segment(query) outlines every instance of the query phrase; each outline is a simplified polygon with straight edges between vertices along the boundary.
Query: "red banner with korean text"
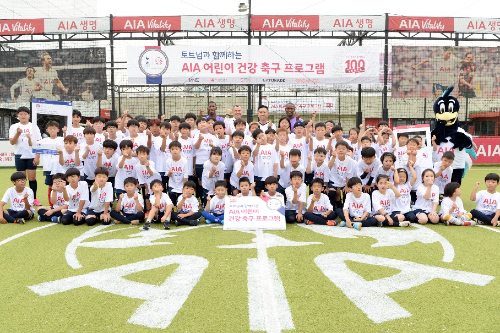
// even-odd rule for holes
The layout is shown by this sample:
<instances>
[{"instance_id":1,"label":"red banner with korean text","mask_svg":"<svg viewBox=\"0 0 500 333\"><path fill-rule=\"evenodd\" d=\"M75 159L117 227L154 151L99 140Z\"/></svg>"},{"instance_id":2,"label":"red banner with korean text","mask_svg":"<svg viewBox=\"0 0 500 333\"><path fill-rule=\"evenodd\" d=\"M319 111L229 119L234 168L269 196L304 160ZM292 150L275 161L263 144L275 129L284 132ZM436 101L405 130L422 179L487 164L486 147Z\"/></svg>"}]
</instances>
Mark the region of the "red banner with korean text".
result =
<instances>
[{"instance_id":1,"label":"red banner with korean text","mask_svg":"<svg viewBox=\"0 0 500 333\"><path fill-rule=\"evenodd\" d=\"M454 32L454 18L448 17L421 17L399 16L389 16L389 31L398 31L421 32Z\"/></svg>"},{"instance_id":2,"label":"red banner with korean text","mask_svg":"<svg viewBox=\"0 0 500 333\"><path fill-rule=\"evenodd\" d=\"M0 20L0 35L25 35L44 34L44 19L13 19L11 20Z\"/></svg>"},{"instance_id":3,"label":"red banner with korean text","mask_svg":"<svg viewBox=\"0 0 500 333\"><path fill-rule=\"evenodd\" d=\"M251 22L251 30L254 31L319 31L319 15L252 15Z\"/></svg>"},{"instance_id":4,"label":"red banner with korean text","mask_svg":"<svg viewBox=\"0 0 500 333\"><path fill-rule=\"evenodd\" d=\"M474 138L473 140L477 147L476 151L477 159L474 163L483 164L500 164L500 137L495 137L491 138Z\"/></svg>"},{"instance_id":5,"label":"red banner with korean text","mask_svg":"<svg viewBox=\"0 0 500 333\"><path fill-rule=\"evenodd\" d=\"M176 32L181 31L181 16L134 16L130 17L113 17L113 32L163 32L174 31Z\"/></svg>"}]
</instances>

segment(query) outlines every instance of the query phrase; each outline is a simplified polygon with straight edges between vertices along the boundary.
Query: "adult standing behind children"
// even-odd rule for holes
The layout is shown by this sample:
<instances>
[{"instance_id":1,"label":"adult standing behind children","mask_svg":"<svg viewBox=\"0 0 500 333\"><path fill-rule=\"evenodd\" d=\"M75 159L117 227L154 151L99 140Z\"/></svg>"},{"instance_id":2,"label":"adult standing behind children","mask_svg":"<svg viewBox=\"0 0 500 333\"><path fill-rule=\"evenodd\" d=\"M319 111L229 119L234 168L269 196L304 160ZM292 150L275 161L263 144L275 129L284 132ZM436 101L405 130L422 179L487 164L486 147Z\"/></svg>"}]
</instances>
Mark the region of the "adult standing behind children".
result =
<instances>
[{"instance_id":1,"label":"adult standing behind children","mask_svg":"<svg viewBox=\"0 0 500 333\"><path fill-rule=\"evenodd\" d=\"M35 155L32 151L32 140L39 139L41 138L41 134L37 125L34 125L29 121L30 117L30 110L26 107L20 107L17 109L19 122L11 125L9 131L9 143L14 146L15 162L16 170L26 174L29 182L29 186L32 190L34 194L34 199L33 203L36 207L42 205L36 198L37 188L36 171L39 160L35 159Z\"/></svg>"}]
</instances>

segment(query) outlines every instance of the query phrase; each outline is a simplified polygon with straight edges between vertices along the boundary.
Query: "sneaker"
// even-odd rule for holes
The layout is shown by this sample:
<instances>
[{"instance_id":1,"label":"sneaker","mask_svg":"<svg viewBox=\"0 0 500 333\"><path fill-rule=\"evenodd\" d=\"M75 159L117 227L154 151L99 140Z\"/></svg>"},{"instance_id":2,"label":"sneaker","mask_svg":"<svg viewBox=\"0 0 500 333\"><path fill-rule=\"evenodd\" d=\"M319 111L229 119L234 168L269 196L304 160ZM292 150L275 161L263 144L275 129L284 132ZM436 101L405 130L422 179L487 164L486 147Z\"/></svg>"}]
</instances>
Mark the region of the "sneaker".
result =
<instances>
[{"instance_id":1,"label":"sneaker","mask_svg":"<svg viewBox=\"0 0 500 333\"><path fill-rule=\"evenodd\" d=\"M190 226L198 226L199 224L199 219L195 220L191 220L189 223Z\"/></svg>"},{"instance_id":2,"label":"sneaker","mask_svg":"<svg viewBox=\"0 0 500 333\"><path fill-rule=\"evenodd\" d=\"M143 230L149 230L149 229L151 225L151 221L147 220L146 221L143 227Z\"/></svg>"},{"instance_id":3,"label":"sneaker","mask_svg":"<svg viewBox=\"0 0 500 333\"><path fill-rule=\"evenodd\" d=\"M476 226L476 222L474 221L464 221L463 224L463 226Z\"/></svg>"},{"instance_id":4,"label":"sneaker","mask_svg":"<svg viewBox=\"0 0 500 333\"><path fill-rule=\"evenodd\" d=\"M451 217L449 220L451 221L449 222L459 226L463 225L464 222L460 219L455 217Z\"/></svg>"},{"instance_id":5,"label":"sneaker","mask_svg":"<svg viewBox=\"0 0 500 333\"><path fill-rule=\"evenodd\" d=\"M335 220L329 220L325 223L329 226L335 226L337 225L337 221Z\"/></svg>"},{"instance_id":6,"label":"sneaker","mask_svg":"<svg viewBox=\"0 0 500 333\"><path fill-rule=\"evenodd\" d=\"M42 206L41 202L37 199L34 199L33 204L35 206Z\"/></svg>"},{"instance_id":7,"label":"sneaker","mask_svg":"<svg viewBox=\"0 0 500 333\"><path fill-rule=\"evenodd\" d=\"M412 224L408 221L401 221L400 223L399 221L399 226L402 227L408 227Z\"/></svg>"},{"instance_id":8,"label":"sneaker","mask_svg":"<svg viewBox=\"0 0 500 333\"><path fill-rule=\"evenodd\" d=\"M223 225L224 225L224 220L220 220L220 224Z\"/></svg>"},{"instance_id":9,"label":"sneaker","mask_svg":"<svg viewBox=\"0 0 500 333\"><path fill-rule=\"evenodd\" d=\"M14 223L22 224L25 224L25 222L24 218L18 218L20 219L16 219L15 218Z\"/></svg>"},{"instance_id":10,"label":"sneaker","mask_svg":"<svg viewBox=\"0 0 500 333\"><path fill-rule=\"evenodd\" d=\"M51 222L55 223L59 223L60 221L59 222L60 218L55 216L54 216L52 217L51 218Z\"/></svg>"},{"instance_id":11,"label":"sneaker","mask_svg":"<svg viewBox=\"0 0 500 333\"><path fill-rule=\"evenodd\" d=\"M341 221L339 226L342 227L346 227L346 222L345 221Z\"/></svg>"},{"instance_id":12,"label":"sneaker","mask_svg":"<svg viewBox=\"0 0 500 333\"><path fill-rule=\"evenodd\" d=\"M362 223L360 222L355 222L353 225L354 228L360 231L361 231L362 225Z\"/></svg>"},{"instance_id":13,"label":"sneaker","mask_svg":"<svg viewBox=\"0 0 500 333\"><path fill-rule=\"evenodd\" d=\"M308 225L312 225L315 223L313 221L309 220L305 220L305 223Z\"/></svg>"},{"instance_id":14,"label":"sneaker","mask_svg":"<svg viewBox=\"0 0 500 333\"><path fill-rule=\"evenodd\" d=\"M181 225L178 220L177 221L176 219L174 223L176 227L179 227Z\"/></svg>"},{"instance_id":15,"label":"sneaker","mask_svg":"<svg viewBox=\"0 0 500 333\"><path fill-rule=\"evenodd\" d=\"M205 223L207 224L211 224L215 222L214 221L207 219L205 219Z\"/></svg>"},{"instance_id":16,"label":"sneaker","mask_svg":"<svg viewBox=\"0 0 500 333\"><path fill-rule=\"evenodd\" d=\"M383 222L377 220L377 225L378 227L382 227L383 226Z\"/></svg>"},{"instance_id":17,"label":"sneaker","mask_svg":"<svg viewBox=\"0 0 500 333\"><path fill-rule=\"evenodd\" d=\"M169 230L170 228L170 221L165 221L163 224L163 226L165 230Z\"/></svg>"},{"instance_id":18,"label":"sneaker","mask_svg":"<svg viewBox=\"0 0 500 333\"><path fill-rule=\"evenodd\" d=\"M38 218L38 221L43 222L40 215L36 218Z\"/></svg>"}]
</instances>

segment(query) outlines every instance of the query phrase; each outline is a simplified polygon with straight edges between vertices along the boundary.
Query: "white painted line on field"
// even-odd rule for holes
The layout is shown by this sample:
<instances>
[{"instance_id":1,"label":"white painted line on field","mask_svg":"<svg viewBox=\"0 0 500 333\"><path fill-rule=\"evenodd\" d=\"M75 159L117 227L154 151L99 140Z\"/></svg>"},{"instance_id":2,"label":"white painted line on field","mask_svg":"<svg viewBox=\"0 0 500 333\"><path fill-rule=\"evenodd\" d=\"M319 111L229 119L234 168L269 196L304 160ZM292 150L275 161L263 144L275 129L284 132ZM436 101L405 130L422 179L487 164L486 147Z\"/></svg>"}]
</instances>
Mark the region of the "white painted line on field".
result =
<instances>
[{"instance_id":1,"label":"white painted line on field","mask_svg":"<svg viewBox=\"0 0 500 333\"><path fill-rule=\"evenodd\" d=\"M488 230L500 233L500 228L494 227L490 227L481 225L477 225L477 227L483 228Z\"/></svg>"},{"instance_id":2,"label":"white painted line on field","mask_svg":"<svg viewBox=\"0 0 500 333\"><path fill-rule=\"evenodd\" d=\"M73 239L71 243L67 247L65 253L66 260L69 266L75 269L81 268L83 267L79 262L76 256L76 250L81 242L86 239L92 237L96 236L99 232L99 231L108 227L108 225L102 225L94 228L85 232L80 236Z\"/></svg>"},{"instance_id":3,"label":"white painted line on field","mask_svg":"<svg viewBox=\"0 0 500 333\"><path fill-rule=\"evenodd\" d=\"M280 324L277 311L276 297L271 275L269 262L263 230L256 230L257 257L258 267L260 274L260 289L262 297L262 303L264 307L264 312L265 330L270 333L281 332Z\"/></svg>"},{"instance_id":4,"label":"white painted line on field","mask_svg":"<svg viewBox=\"0 0 500 333\"><path fill-rule=\"evenodd\" d=\"M56 225L56 223L52 223L44 225L43 226L31 229L15 235L3 240L4 241L0 241L0 246L5 244L11 241L21 237L23 236L39 230Z\"/></svg>"},{"instance_id":5,"label":"white painted line on field","mask_svg":"<svg viewBox=\"0 0 500 333\"><path fill-rule=\"evenodd\" d=\"M265 314L264 291L261 287L261 282L262 278L260 274L259 259L248 259L247 271L248 273L248 295L249 313L250 329L253 331L266 331ZM277 308L277 314L281 330L293 330L295 329L289 305L286 296L283 284L279 275L276 263L274 259L269 259L268 263L270 268L271 282L275 292Z\"/></svg>"},{"instance_id":6,"label":"white painted line on field","mask_svg":"<svg viewBox=\"0 0 500 333\"><path fill-rule=\"evenodd\" d=\"M189 255L171 255L96 271L89 273L30 286L28 288L40 296L47 296L87 286L109 293L125 297L145 300L143 304L139 306L129 319L129 323L153 328L166 329L175 317L200 279L209 262L205 258ZM127 275L168 266L178 264L174 272L160 285L143 283L129 280L125 278ZM107 318L111 321L116 318Z\"/></svg>"}]
</instances>

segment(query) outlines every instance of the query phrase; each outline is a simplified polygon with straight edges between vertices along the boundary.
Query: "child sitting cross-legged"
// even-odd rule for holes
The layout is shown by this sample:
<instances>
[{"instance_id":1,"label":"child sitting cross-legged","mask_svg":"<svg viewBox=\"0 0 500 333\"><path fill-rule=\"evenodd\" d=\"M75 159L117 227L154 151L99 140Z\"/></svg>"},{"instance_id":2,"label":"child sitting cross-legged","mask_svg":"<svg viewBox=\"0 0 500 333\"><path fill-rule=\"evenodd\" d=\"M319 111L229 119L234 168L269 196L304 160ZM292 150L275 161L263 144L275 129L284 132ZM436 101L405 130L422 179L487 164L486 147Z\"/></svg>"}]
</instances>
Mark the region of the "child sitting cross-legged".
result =
<instances>
[{"instance_id":1,"label":"child sitting cross-legged","mask_svg":"<svg viewBox=\"0 0 500 333\"><path fill-rule=\"evenodd\" d=\"M307 210L303 216L306 224L310 225L313 224L319 224L326 225L335 226L337 223L335 219L337 216L331 203L327 195L323 193L323 188L324 184L323 180L319 178L312 179L311 187L313 194L308 197L306 206Z\"/></svg>"},{"instance_id":2,"label":"child sitting cross-legged","mask_svg":"<svg viewBox=\"0 0 500 333\"><path fill-rule=\"evenodd\" d=\"M144 218L144 200L142 196L137 193L138 180L133 177L129 177L124 180L124 186L126 193L120 195L117 203L115 209L111 211L110 216L115 220L115 224L119 224L122 223L127 224L138 225Z\"/></svg>"},{"instance_id":3,"label":"child sitting cross-legged","mask_svg":"<svg viewBox=\"0 0 500 333\"><path fill-rule=\"evenodd\" d=\"M199 203L197 199L194 195L196 188L196 184L192 181L188 181L184 183L182 195L178 199L177 208L177 212L172 212L172 219L175 223L176 226L185 225L197 226L201 217L201 213L199 211Z\"/></svg>"},{"instance_id":4,"label":"child sitting cross-legged","mask_svg":"<svg viewBox=\"0 0 500 333\"><path fill-rule=\"evenodd\" d=\"M472 214L466 211L463 204L462 200L460 198L461 193L460 184L456 182L451 182L446 184L444 188L444 196L441 205L441 209L439 213L440 216L445 225L473 226L477 225L475 221L471 221L472 217Z\"/></svg>"},{"instance_id":5,"label":"child sitting cross-legged","mask_svg":"<svg viewBox=\"0 0 500 333\"><path fill-rule=\"evenodd\" d=\"M65 175L61 173L57 173L52 176L52 183L51 202L54 204L50 207L40 207L38 210L38 220L42 222L49 221L56 223L60 223L60 218L63 214L62 215L62 211L68 208L68 204L69 198L66 187Z\"/></svg>"},{"instance_id":6,"label":"child sitting cross-legged","mask_svg":"<svg viewBox=\"0 0 500 333\"><path fill-rule=\"evenodd\" d=\"M143 228L145 230L149 229L152 221L156 222L159 217L160 221L163 225L166 230L170 229L170 225L171 217L173 206L172 202L170 198L167 194L163 192L163 185L161 180L155 178L150 184L152 193L150 196L151 209L148 215L148 217Z\"/></svg>"},{"instance_id":7,"label":"child sitting cross-legged","mask_svg":"<svg viewBox=\"0 0 500 333\"><path fill-rule=\"evenodd\" d=\"M341 227L345 227L354 228L361 231L361 227L366 227L377 226L377 220L373 217L368 217L371 212L371 201L368 193L363 193L363 187L361 179L357 177L351 177L348 182L347 185L351 192L347 193L345 202L342 211L337 210L338 214L342 221L340 224Z\"/></svg>"},{"instance_id":8,"label":"child sitting cross-legged","mask_svg":"<svg viewBox=\"0 0 500 333\"><path fill-rule=\"evenodd\" d=\"M378 226L385 226L406 227L410 226L410 222L404 221L405 217L404 215L394 209L396 200L396 198L401 196L400 192L394 187L393 183L389 181L389 176L384 174L379 174L376 180L376 184L378 189L374 191L372 195L373 211L373 216L378 222ZM395 182L399 184L399 177L398 172L394 173ZM383 153L387 155L392 153Z\"/></svg>"},{"instance_id":9,"label":"child sitting cross-legged","mask_svg":"<svg viewBox=\"0 0 500 333\"><path fill-rule=\"evenodd\" d=\"M11 181L15 186L8 188L0 202L0 223L14 223L25 224L25 219L28 220L34 216L34 207L33 209L34 195L30 187L26 187L26 175L22 172L16 172L11 175ZM10 201L10 209L4 209L4 206Z\"/></svg>"},{"instance_id":10,"label":"child sitting cross-legged","mask_svg":"<svg viewBox=\"0 0 500 333\"><path fill-rule=\"evenodd\" d=\"M224 224L224 219L225 201L227 189L227 183L224 181L217 181L215 184L215 192L216 196L212 197L209 194L207 197L207 204L204 211L202 213L203 218L204 216L206 224L217 223Z\"/></svg>"}]
</instances>

